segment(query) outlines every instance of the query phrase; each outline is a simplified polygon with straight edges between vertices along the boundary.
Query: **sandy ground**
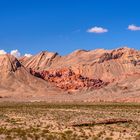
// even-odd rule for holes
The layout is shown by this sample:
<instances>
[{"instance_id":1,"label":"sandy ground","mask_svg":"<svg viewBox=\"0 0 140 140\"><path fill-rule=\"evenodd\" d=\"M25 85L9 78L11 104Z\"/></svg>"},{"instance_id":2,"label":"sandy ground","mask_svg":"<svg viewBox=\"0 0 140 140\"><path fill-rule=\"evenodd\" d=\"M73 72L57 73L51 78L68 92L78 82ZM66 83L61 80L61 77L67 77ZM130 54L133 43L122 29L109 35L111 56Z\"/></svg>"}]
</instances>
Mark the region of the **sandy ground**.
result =
<instances>
[{"instance_id":1,"label":"sandy ground","mask_svg":"<svg viewBox=\"0 0 140 140\"><path fill-rule=\"evenodd\" d=\"M0 139L3 140L45 140L104 140L140 140L140 105L132 103L123 104L117 103L102 103L82 104L84 103L75 104L71 103L71 104L62 103L56 104L52 104L44 102L25 103L5 102L0 102ZM132 120L127 122L116 122L114 121L110 124L105 124L106 120L111 120L120 119ZM75 126L72 124L84 124L80 126ZM87 122L95 122L95 123L91 124ZM98 125L96 122L102 122ZM88 123L85 126L84 123Z\"/></svg>"}]
</instances>

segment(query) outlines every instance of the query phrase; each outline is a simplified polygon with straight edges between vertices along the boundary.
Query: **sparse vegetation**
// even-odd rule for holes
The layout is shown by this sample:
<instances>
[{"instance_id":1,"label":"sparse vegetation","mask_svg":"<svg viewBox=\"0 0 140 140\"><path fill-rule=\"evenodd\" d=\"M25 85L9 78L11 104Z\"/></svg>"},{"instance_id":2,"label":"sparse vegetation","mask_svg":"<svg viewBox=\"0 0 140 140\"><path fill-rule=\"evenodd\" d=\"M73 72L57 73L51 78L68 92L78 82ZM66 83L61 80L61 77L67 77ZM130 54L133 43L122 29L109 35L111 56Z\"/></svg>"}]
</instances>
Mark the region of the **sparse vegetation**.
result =
<instances>
[{"instance_id":1,"label":"sparse vegetation","mask_svg":"<svg viewBox=\"0 0 140 140\"><path fill-rule=\"evenodd\" d=\"M0 105L0 140L9 140L14 139L25 140L29 139L38 140L88 140L86 139L93 140L101 140L103 139L108 140L121 139L119 140L128 139L140 139L140 104L132 104L127 103L127 104L112 103L90 104L60 104L49 104L44 102L28 103L16 103L2 102ZM75 126L72 124L80 124L83 122L95 122L91 125L85 125ZM132 121L126 121L130 119Z\"/></svg>"}]
</instances>

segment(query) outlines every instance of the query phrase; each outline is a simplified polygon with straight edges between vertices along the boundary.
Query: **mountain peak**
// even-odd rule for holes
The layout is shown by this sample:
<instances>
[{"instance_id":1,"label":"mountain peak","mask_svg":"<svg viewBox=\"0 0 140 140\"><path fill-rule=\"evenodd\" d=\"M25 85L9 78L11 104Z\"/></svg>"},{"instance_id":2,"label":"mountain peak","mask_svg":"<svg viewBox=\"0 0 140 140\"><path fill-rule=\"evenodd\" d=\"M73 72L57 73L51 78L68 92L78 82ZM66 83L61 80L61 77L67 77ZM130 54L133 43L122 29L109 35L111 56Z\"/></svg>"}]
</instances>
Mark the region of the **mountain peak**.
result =
<instances>
[{"instance_id":1,"label":"mountain peak","mask_svg":"<svg viewBox=\"0 0 140 140\"><path fill-rule=\"evenodd\" d=\"M6 55L0 55L0 72L6 71L9 72L7 71L14 72L20 67L21 67L21 65L19 61L18 62L17 58L12 55L8 54L4 54Z\"/></svg>"},{"instance_id":2,"label":"mountain peak","mask_svg":"<svg viewBox=\"0 0 140 140\"><path fill-rule=\"evenodd\" d=\"M38 55L42 57L50 58L50 59L56 56L57 55L59 54L56 52L51 52L45 51L41 51Z\"/></svg>"}]
</instances>

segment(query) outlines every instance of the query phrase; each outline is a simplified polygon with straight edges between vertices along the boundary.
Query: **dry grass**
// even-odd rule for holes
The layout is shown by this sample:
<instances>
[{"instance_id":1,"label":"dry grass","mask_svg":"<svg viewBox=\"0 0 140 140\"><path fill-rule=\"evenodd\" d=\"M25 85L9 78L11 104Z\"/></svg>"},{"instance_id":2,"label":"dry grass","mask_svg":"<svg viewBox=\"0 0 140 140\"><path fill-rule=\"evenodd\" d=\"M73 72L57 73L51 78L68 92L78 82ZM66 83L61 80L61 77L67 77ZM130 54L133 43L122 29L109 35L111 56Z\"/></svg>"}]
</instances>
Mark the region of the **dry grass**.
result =
<instances>
[{"instance_id":1,"label":"dry grass","mask_svg":"<svg viewBox=\"0 0 140 140\"><path fill-rule=\"evenodd\" d=\"M115 104L111 103L97 104L76 104L78 105L72 104L49 104L44 102L36 103L14 103L4 102L0 104L0 140L15 140L13 139L22 140L88 140L86 139L93 140L112 140L116 139L116 140L120 139L121 140L125 139L130 140L140 140L140 104ZM87 125L73 125L71 124L80 124L84 123ZM90 124L86 122L95 122L89 125Z\"/></svg>"}]
</instances>

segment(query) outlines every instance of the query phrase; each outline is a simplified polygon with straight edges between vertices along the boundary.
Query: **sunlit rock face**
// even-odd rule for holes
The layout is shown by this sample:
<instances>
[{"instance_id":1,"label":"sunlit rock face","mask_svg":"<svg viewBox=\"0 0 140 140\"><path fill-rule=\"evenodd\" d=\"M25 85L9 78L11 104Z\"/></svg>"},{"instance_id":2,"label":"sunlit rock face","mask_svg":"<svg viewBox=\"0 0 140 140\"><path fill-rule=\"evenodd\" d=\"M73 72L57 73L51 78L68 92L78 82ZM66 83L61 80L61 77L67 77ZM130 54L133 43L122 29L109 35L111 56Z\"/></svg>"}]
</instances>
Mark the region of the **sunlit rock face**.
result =
<instances>
[{"instance_id":1,"label":"sunlit rock face","mask_svg":"<svg viewBox=\"0 0 140 140\"><path fill-rule=\"evenodd\" d=\"M40 100L49 100L66 101L70 100L71 101L75 100L80 101L101 101L130 102L128 101L136 102L140 102L140 51L125 47L113 50L108 50L100 49L88 51L84 50L78 50L71 53L65 56L61 56L57 53L55 53L44 51L36 55L29 57L22 57L17 59L13 56L7 54L0 56L0 97L8 97L21 98L25 97L30 98L36 98Z\"/></svg>"},{"instance_id":2,"label":"sunlit rock face","mask_svg":"<svg viewBox=\"0 0 140 140\"><path fill-rule=\"evenodd\" d=\"M38 96L38 97L50 92L53 90L54 93L55 91L55 89L53 85L49 85L48 83L43 80L39 79L36 77L30 74L29 70L23 66L17 58L9 54L4 54L6 55L0 55L0 97L5 98L13 97L16 98L34 97ZM57 90L56 93L58 92Z\"/></svg>"},{"instance_id":3,"label":"sunlit rock face","mask_svg":"<svg viewBox=\"0 0 140 140\"><path fill-rule=\"evenodd\" d=\"M30 73L35 76L43 79L49 82L53 83L58 87L65 90L72 91L80 90L85 89L90 89L92 90L102 88L102 87L107 85L110 83L106 82L101 81L103 80L97 79L91 79L87 77L85 77L79 74L75 74L72 70L67 68L63 68L63 69L50 70L46 71L37 72L31 69L30 68Z\"/></svg>"},{"instance_id":4,"label":"sunlit rock face","mask_svg":"<svg viewBox=\"0 0 140 140\"><path fill-rule=\"evenodd\" d=\"M26 68L30 68L34 70L39 72L47 70L68 69L66 68L71 69L74 73L78 75L79 74L85 77L87 77L91 79L102 79L100 80L111 82L115 80L119 80L123 76L130 74L140 73L140 51L139 51L125 47L124 48L120 48L115 50L108 50L100 49L88 51L82 50L77 50L70 54L65 56L61 56L56 53L42 52L28 59L25 60L27 61L22 61L22 63Z\"/></svg>"}]
</instances>

